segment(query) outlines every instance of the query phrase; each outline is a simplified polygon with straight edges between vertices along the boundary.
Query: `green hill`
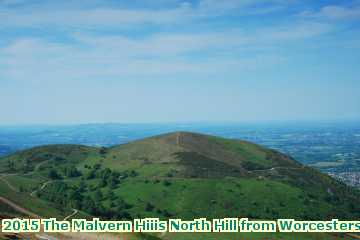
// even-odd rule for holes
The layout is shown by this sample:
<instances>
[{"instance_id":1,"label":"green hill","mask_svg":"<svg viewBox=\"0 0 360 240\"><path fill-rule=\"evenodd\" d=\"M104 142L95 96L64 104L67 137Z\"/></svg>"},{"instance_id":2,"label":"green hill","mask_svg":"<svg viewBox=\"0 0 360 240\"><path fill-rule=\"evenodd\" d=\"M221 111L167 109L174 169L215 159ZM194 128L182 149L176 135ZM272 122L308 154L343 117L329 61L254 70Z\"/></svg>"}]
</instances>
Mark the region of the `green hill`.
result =
<instances>
[{"instance_id":1,"label":"green hill","mask_svg":"<svg viewBox=\"0 0 360 240\"><path fill-rule=\"evenodd\" d=\"M66 217L75 209L81 210L74 217L84 217L99 216L110 219L116 219L142 217L178 218L189 219L200 217L216 218L223 217L246 217L257 219L293 218L300 219L358 219L360 215L360 194L353 189L311 168L303 166L290 157L273 150L247 142L185 132L175 132L108 148L99 148L76 145L50 145L22 151L0 159L0 172L2 176L0 183L0 192L15 202L42 216Z\"/></svg>"}]
</instances>

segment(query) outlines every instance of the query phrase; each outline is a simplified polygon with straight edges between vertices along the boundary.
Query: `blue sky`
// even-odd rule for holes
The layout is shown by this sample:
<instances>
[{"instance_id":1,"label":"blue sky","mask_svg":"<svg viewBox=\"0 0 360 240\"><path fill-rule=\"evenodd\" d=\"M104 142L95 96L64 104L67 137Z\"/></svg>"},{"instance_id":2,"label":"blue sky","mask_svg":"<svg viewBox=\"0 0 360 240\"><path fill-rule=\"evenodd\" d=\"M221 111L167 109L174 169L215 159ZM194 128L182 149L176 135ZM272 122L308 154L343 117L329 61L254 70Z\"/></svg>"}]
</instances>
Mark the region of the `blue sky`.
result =
<instances>
[{"instance_id":1,"label":"blue sky","mask_svg":"<svg viewBox=\"0 0 360 240\"><path fill-rule=\"evenodd\" d=\"M280 121L356 120L360 120L360 1L262 0L191 0L134 0L130 1L78 0L67 1L45 0L0 0L0 124L124 122L222 121Z\"/></svg>"}]
</instances>

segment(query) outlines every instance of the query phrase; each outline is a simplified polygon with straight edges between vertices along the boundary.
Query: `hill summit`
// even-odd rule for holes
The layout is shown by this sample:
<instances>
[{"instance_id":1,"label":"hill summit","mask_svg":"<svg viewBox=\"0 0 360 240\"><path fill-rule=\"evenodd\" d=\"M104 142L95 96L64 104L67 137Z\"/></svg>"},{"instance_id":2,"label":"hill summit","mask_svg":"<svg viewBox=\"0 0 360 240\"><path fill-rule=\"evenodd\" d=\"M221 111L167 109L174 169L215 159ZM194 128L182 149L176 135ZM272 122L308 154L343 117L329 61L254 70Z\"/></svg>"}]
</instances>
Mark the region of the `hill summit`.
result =
<instances>
[{"instance_id":1,"label":"hill summit","mask_svg":"<svg viewBox=\"0 0 360 240\"><path fill-rule=\"evenodd\" d=\"M161 163L176 164L182 167L182 174L188 176L209 177L244 176L255 171L265 170L271 170L277 168L298 168L303 167L299 163L287 156L274 151L249 142L243 141L226 139L202 134L187 132L175 132L173 133L165 134L119 146L111 148L109 152L115 155L120 154L120 158L135 161L146 163ZM123 156L126 152L127 157Z\"/></svg>"},{"instance_id":2,"label":"hill summit","mask_svg":"<svg viewBox=\"0 0 360 240\"><path fill-rule=\"evenodd\" d=\"M244 217L264 219L286 218L309 219L354 219L360 216L360 196L357 191L312 168L306 167L285 154L245 141L187 132L173 132L107 148L101 148L76 145L49 145L25 150L0 159L0 171L5 176L6 184L0 181L0 188L10 193L9 185L20 191L11 199L21 204L31 198L34 209L40 215L50 215L43 209L56 209L61 216L61 209L77 209L85 215L109 218L159 217L163 218L176 217L186 219L202 217Z\"/></svg>"}]
</instances>

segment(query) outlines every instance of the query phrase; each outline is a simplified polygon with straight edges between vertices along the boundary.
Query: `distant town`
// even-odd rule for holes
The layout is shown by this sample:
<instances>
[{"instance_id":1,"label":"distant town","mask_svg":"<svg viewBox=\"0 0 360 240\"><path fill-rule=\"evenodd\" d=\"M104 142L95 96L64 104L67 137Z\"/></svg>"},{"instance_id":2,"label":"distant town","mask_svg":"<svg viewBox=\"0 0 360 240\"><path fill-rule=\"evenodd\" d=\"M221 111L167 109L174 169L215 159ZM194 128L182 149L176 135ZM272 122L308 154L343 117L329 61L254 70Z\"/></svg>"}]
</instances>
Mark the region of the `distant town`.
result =
<instances>
[{"instance_id":1,"label":"distant town","mask_svg":"<svg viewBox=\"0 0 360 240\"><path fill-rule=\"evenodd\" d=\"M79 144L95 146L108 146L126 143L130 141L168 132L181 130L186 131L198 132L254 142L280 151L291 156L302 163L316 168L351 186L360 187L360 126L356 123L322 123L312 124L308 123L298 124L282 124L278 123L268 124L246 124L234 123L230 124L180 123L175 124L91 124L68 126L36 126L14 127L0 127L0 157L19 150L46 144Z\"/></svg>"},{"instance_id":2,"label":"distant town","mask_svg":"<svg viewBox=\"0 0 360 240\"><path fill-rule=\"evenodd\" d=\"M356 187L360 189L360 172L342 172L338 173L330 173L328 174L335 178L351 186L352 186Z\"/></svg>"}]
</instances>

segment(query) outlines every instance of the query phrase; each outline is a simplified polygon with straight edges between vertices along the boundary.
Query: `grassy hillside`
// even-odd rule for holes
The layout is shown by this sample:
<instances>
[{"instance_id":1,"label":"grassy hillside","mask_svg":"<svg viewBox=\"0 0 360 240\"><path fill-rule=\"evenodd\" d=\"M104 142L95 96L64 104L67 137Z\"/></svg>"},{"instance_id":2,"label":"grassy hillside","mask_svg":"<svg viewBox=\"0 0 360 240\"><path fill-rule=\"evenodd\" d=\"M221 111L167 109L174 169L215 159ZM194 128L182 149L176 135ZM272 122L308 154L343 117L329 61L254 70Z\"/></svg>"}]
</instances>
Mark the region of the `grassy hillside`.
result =
<instances>
[{"instance_id":1,"label":"grassy hillside","mask_svg":"<svg viewBox=\"0 0 360 240\"><path fill-rule=\"evenodd\" d=\"M315 170L304 166L287 156L275 151L244 141L232 140L206 135L183 132L175 132L108 148L98 148L75 145L50 145L26 150L0 159L0 173L2 173L0 184L1 192L13 201L26 206L31 210L42 216L54 216L63 217L69 215L75 208L81 211L72 217L84 217L99 216L110 219L130 219L136 217L158 217L162 218L177 217L188 219L199 217L247 217L257 219L291 218L302 219L355 219L360 217L360 196L358 192Z\"/></svg>"}]
</instances>

